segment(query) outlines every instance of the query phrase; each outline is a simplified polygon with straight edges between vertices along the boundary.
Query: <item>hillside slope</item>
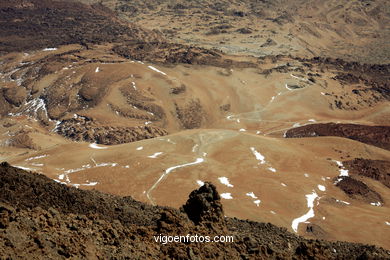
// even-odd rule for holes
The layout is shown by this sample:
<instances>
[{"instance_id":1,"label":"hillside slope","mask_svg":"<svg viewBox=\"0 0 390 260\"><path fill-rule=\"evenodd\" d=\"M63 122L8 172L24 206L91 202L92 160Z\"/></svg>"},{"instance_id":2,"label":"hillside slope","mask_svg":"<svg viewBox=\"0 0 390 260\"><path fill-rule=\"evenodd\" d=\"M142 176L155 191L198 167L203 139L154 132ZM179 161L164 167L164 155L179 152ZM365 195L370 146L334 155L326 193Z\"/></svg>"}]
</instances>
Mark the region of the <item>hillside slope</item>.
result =
<instances>
[{"instance_id":1,"label":"hillside slope","mask_svg":"<svg viewBox=\"0 0 390 260\"><path fill-rule=\"evenodd\" d=\"M172 0L168 1L145 1L103 0L102 2L130 21L137 22L147 28L159 29L167 38L175 42L193 44L204 47L219 49L232 54L241 54L258 56L288 54L295 56L311 57L316 56L339 58L351 61L356 61L368 63L388 63L390 50L390 23L389 2L384 0L364 1L360 0L326 1L299 0L255 1L251 0L229 1L222 0L218 1L201 0L197 1ZM81 0L90 3L102 1L92 0Z\"/></svg>"},{"instance_id":2,"label":"hillside slope","mask_svg":"<svg viewBox=\"0 0 390 260\"><path fill-rule=\"evenodd\" d=\"M270 224L245 221L223 217L223 210L218 193L213 185L208 183L190 194L190 198L181 211L170 208L152 207L128 198L123 198L90 191L84 191L58 184L43 176L11 167L3 162L0 166L0 187L2 191L0 198L0 253L3 257L18 258L33 258L42 256L59 259L71 258L86 259L102 259L124 257L135 259L147 258L152 259L170 258L181 259L218 258L253 259L277 258L292 259L329 259L352 258L359 259L386 258L390 256L390 251L371 246L341 242L329 242L317 240L306 240ZM163 245L154 241L153 236L158 234L171 235L185 235L189 234L208 235L234 235L235 243L170 243ZM201 219L194 222L190 219Z\"/></svg>"}]
</instances>

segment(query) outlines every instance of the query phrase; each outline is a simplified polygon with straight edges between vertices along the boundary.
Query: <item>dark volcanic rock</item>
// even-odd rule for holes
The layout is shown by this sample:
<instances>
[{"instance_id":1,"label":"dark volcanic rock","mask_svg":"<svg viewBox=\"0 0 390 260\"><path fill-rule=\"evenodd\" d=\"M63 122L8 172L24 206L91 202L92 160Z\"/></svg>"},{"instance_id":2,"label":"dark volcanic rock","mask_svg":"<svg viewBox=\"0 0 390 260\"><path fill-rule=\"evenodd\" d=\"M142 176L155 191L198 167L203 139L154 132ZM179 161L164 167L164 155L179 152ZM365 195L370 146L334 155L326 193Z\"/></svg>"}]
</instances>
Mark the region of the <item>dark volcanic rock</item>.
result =
<instances>
[{"instance_id":1,"label":"dark volcanic rock","mask_svg":"<svg viewBox=\"0 0 390 260\"><path fill-rule=\"evenodd\" d=\"M376 180L380 182L389 188L390 188L390 162L381 160L373 160L360 158L356 158L349 161L343 161L343 166L349 170L350 174L354 174L370 178Z\"/></svg>"},{"instance_id":2,"label":"dark volcanic rock","mask_svg":"<svg viewBox=\"0 0 390 260\"><path fill-rule=\"evenodd\" d=\"M183 208L190 220L191 220L196 224L207 222L218 223L224 223L224 214L222 206L219 195L214 185L208 182L206 182L203 186L196 190L190 193L189 198Z\"/></svg>"},{"instance_id":3,"label":"dark volcanic rock","mask_svg":"<svg viewBox=\"0 0 390 260\"><path fill-rule=\"evenodd\" d=\"M94 215L102 219L111 220L116 219L123 223L135 223L147 225L152 224L151 220L159 218L159 209L155 208L151 211L152 207L135 202L132 198L126 197L118 199L117 197L96 192L90 192L63 185L50 180L46 176L38 174L26 172L17 168L13 168L7 163L0 164L0 188L1 192L0 199L0 203L5 203L21 210L31 209L38 207L47 210L53 208L62 213L67 214L71 214Z\"/></svg>"},{"instance_id":4,"label":"dark volcanic rock","mask_svg":"<svg viewBox=\"0 0 390 260\"><path fill-rule=\"evenodd\" d=\"M158 33L143 29L133 24L127 24L119 20L111 10L100 4L90 6L72 1L30 0L20 0L12 1L0 0L0 53L5 53L15 51L25 51L45 48L68 44L78 44L85 45L89 43L95 44L109 42L120 42L126 40L147 41L149 40L158 41L161 37Z\"/></svg>"},{"instance_id":5,"label":"dark volcanic rock","mask_svg":"<svg viewBox=\"0 0 390 260\"><path fill-rule=\"evenodd\" d=\"M115 45L112 50L119 55L125 58L168 64L176 64L180 63L202 65L209 65L219 67L231 67L231 66L248 68L257 66L255 63L242 61L237 61L230 59L224 58L222 52L215 50L210 50L198 47L184 45L180 44L164 42L140 42L131 41Z\"/></svg>"},{"instance_id":6,"label":"dark volcanic rock","mask_svg":"<svg viewBox=\"0 0 390 260\"><path fill-rule=\"evenodd\" d=\"M132 142L167 135L167 131L161 128L154 126L117 127L97 124L93 119L80 116L75 118L64 120L57 126L56 131L63 136L76 141L84 141L88 142L108 145L112 145Z\"/></svg>"},{"instance_id":7,"label":"dark volcanic rock","mask_svg":"<svg viewBox=\"0 0 390 260\"><path fill-rule=\"evenodd\" d=\"M379 193L371 189L371 188L361 181L355 179L348 176L343 176L345 177L341 177L341 178L336 185L338 187L342 190L350 197L354 199L359 199L365 201L369 203L379 203L377 202L383 203L383 200Z\"/></svg>"},{"instance_id":8,"label":"dark volcanic rock","mask_svg":"<svg viewBox=\"0 0 390 260\"><path fill-rule=\"evenodd\" d=\"M342 124L328 123L326 124L311 124L303 126L290 129L286 132L286 137L289 138L314 137L319 136L335 136L347 138L361 142L379 147L390 151L390 126L369 126L353 124Z\"/></svg>"}]
</instances>

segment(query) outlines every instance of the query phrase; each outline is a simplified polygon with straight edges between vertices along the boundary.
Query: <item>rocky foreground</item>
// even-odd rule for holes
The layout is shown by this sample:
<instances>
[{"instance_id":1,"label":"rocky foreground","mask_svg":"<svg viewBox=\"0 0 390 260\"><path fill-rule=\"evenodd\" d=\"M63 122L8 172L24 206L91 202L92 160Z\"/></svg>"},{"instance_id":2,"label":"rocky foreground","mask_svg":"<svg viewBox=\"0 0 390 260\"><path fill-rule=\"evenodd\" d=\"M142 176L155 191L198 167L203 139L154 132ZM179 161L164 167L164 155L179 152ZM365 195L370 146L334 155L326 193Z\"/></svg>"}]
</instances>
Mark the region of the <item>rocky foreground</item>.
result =
<instances>
[{"instance_id":1,"label":"rocky foreground","mask_svg":"<svg viewBox=\"0 0 390 260\"><path fill-rule=\"evenodd\" d=\"M0 255L5 259L37 259L43 256L52 259L74 258L81 259L106 259L110 258L131 259L201 259L209 258L224 259L384 259L390 258L390 251L373 246L343 242L333 242L318 240L308 240L290 233L269 223L260 223L225 217L219 195L214 185L209 182L191 193L187 202L180 210L164 207L147 205L136 201L129 197L118 197L94 191L85 191L59 184L44 176L15 168L4 162L0 166L0 251ZM234 235L234 243L169 243L164 245L155 241L153 235L168 235Z\"/></svg>"}]
</instances>

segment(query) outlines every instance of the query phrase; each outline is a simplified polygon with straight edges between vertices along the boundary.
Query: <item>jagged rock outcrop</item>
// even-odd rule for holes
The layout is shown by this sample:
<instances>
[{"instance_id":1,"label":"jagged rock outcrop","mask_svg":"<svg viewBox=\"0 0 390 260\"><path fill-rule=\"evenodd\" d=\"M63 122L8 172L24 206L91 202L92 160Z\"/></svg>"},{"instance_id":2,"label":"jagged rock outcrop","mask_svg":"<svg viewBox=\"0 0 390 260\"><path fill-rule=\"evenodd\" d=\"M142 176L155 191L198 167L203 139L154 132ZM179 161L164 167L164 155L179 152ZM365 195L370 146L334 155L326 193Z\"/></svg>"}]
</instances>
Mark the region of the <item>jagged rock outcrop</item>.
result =
<instances>
[{"instance_id":1,"label":"jagged rock outcrop","mask_svg":"<svg viewBox=\"0 0 390 260\"><path fill-rule=\"evenodd\" d=\"M221 199L214 185L208 182L206 182L203 186L198 189L190 193L189 198L183 208L189 219L198 225L208 223L224 223L224 214L221 201L219 200Z\"/></svg>"},{"instance_id":2,"label":"jagged rock outcrop","mask_svg":"<svg viewBox=\"0 0 390 260\"><path fill-rule=\"evenodd\" d=\"M79 116L71 119L64 120L57 126L56 131L63 136L76 141L84 141L94 143L109 145L113 145L137 141L167 135L167 131L155 126L147 126L124 127L116 126L118 127L97 124L93 119L85 117Z\"/></svg>"}]
</instances>

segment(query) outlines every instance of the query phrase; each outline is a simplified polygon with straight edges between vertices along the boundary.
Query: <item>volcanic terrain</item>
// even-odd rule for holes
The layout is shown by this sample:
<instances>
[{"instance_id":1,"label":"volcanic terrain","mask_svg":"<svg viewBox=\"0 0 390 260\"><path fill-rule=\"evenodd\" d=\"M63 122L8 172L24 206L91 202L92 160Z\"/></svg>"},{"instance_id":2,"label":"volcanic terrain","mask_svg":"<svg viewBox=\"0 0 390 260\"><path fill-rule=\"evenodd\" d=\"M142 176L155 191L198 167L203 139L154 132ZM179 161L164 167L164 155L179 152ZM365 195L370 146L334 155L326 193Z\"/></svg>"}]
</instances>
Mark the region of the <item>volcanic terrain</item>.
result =
<instances>
[{"instance_id":1,"label":"volcanic terrain","mask_svg":"<svg viewBox=\"0 0 390 260\"><path fill-rule=\"evenodd\" d=\"M42 176L38 177L52 185L54 193L64 190L92 196L107 196L81 190L96 190L106 193L124 208L126 203L136 203L145 210L146 221L156 222L158 208L146 204L178 208L185 204L189 193L208 182L215 184L230 230L258 226L263 230L263 224L240 221L234 218L273 223L266 228L270 234L278 226L303 237L370 244L390 249L390 117L389 10L387 1L216 1L166 1L76 1L0 0L0 161L6 161L14 167L43 174L60 184L55 185ZM9 199L19 193L14 190L8 199L1 200L9 206L22 209L17 218L33 218L52 207L68 222L85 212L71 210L62 212L53 198L45 207L40 204L22 205ZM108 226L118 216L103 218L104 211L97 210ZM22 172L4 163L3 168L14 173ZM331 250L319 254L337 257ZM168 209L178 220L178 210ZM116 196L132 196L129 202ZM308 241L282 231L300 241ZM137 219L143 218L138 208ZM302 243L306 251L312 247ZM300 251L294 243L294 252Z\"/></svg>"}]
</instances>

